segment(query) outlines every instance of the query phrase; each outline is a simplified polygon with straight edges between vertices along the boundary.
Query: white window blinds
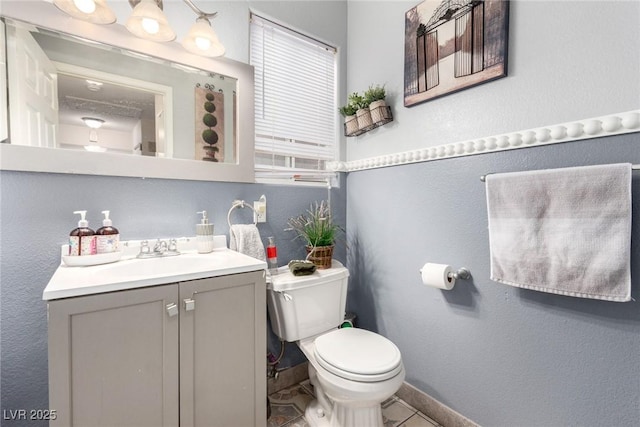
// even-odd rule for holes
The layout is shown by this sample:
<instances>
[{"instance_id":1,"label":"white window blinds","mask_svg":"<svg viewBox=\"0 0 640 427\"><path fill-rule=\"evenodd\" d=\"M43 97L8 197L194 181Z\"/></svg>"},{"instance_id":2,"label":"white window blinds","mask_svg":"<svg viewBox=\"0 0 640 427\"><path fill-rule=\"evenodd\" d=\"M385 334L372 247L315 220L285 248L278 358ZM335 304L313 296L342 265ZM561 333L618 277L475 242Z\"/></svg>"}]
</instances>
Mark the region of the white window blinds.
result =
<instances>
[{"instance_id":1,"label":"white window blinds","mask_svg":"<svg viewBox=\"0 0 640 427\"><path fill-rule=\"evenodd\" d=\"M330 174L325 169L326 162L335 160L337 156L336 107L336 49L265 19L251 14L250 61L255 68L255 168L257 180L281 179L301 181L325 181Z\"/></svg>"}]
</instances>

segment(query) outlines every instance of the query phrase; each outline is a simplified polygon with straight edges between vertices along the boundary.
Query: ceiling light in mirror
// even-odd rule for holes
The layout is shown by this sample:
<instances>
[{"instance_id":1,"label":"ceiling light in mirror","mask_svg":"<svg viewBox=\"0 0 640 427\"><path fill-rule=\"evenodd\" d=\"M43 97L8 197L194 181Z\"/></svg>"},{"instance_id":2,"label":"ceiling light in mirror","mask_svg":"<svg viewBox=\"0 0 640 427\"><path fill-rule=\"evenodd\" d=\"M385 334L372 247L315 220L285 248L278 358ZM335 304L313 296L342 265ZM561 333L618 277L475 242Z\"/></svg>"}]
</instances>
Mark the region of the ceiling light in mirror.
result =
<instances>
[{"instance_id":1,"label":"ceiling light in mirror","mask_svg":"<svg viewBox=\"0 0 640 427\"><path fill-rule=\"evenodd\" d=\"M98 142L98 136L96 128L92 128L89 135L89 143L83 147L85 150L93 152L106 152L106 148L99 145ZM91 125L87 125L90 126L91 128ZM95 119L98 120L100 119Z\"/></svg>"},{"instance_id":2,"label":"ceiling light in mirror","mask_svg":"<svg viewBox=\"0 0 640 427\"><path fill-rule=\"evenodd\" d=\"M54 4L61 10L75 18L91 22L97 24L111 24L116 21L116 17L112 10L107 6L105 0L54 0Z\"/></svg>"},{"instance_id":3,"label":"ceiling light in mirror","mask_svg":"<svg viewBox=\"0 0 640 427\"><path fill-rule=\"evenodd\" d=\"M89 117L82 117L83 122L89 127L93 129L97 129L101 127L104 123L105 121L101 119L97 118Z\"/></svg>"},{"instance_id":4,"label":"ceiling light in mirror","mask_svg":"<svg viewBox=\"0 0 640 427\"><path fill-rule=\"evenodd\" d=\"M131 15L125 25L128 30L136 36L145 39L160 42L167 42L176 39L176 33L172 30L164 13L158 6L154 0L141 0L134 8Z\"/></svg>"}]
</instances>

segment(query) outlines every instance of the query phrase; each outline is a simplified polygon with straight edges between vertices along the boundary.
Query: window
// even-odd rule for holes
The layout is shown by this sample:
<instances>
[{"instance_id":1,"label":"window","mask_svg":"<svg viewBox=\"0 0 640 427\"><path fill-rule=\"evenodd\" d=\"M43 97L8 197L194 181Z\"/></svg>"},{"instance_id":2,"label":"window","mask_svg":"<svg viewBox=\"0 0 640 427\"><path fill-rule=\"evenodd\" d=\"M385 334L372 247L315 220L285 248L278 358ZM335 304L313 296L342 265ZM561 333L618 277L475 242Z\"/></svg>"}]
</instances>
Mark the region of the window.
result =
<instances>
[{"instance_id":1,"label":"window","mask_svg":"<svg viewBox=\"0 0 640 427\"><path fill-rule=\"evenodd\" d=\"M324 170L326 163L337 159L336 96L336 49L293 30L284 27L252 13L251 18L250 62L255 68L255 164L256 180L262 182L325 182L335 173Z\"/></svg>"}]
</instances>

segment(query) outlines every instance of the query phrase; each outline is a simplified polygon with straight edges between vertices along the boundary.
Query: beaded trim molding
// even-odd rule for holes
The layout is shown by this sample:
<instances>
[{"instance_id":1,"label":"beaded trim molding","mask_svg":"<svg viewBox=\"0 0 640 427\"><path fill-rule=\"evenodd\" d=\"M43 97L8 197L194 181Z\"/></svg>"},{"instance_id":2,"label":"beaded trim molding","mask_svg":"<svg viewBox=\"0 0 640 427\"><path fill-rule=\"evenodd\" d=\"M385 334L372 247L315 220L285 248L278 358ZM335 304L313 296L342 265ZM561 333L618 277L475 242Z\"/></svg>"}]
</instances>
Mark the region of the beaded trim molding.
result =
<instances>
[{"instance_id":1,"label":"beaded trim molding","mask_svg":"<svg viewBox=\"0 0 640 427\"><path fill-rule=\"evenodd\" d=\"M576 141L586 139L623 134L627 133L640 132L640 109L627 112L620 113L531 129L493 136L413 150L346 162L332 162L327 165L328 169L338 172L349 172L421 162L437 160L448 158L472 155Z\"/></svg>"}]
</instances>

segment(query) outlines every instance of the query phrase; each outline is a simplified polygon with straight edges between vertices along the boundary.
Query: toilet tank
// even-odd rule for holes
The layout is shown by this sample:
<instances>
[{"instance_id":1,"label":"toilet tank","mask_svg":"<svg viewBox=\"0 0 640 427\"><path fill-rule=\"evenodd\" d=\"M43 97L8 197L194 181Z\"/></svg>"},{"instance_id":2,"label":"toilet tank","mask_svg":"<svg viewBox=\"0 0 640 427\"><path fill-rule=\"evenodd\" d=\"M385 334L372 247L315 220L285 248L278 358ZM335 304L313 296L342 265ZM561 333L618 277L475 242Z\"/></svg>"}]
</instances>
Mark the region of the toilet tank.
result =
<instances>
[{"instance_id":1,"label":"toilet tank","mask_svg":"<svg viewBox=\"0 0 640 427\"><path fill-rule=\"evenodd\" d=\"M287 267L280 267L278 275L273 275L267 284L268 294L268 309L272 330L277 336L286 341L292 342L311 337L337 327L344 321L349 271L340 262L333 260L331 269L319 269L311 275L305 276L293 276Z\"/></svg>"}]
</instances>

